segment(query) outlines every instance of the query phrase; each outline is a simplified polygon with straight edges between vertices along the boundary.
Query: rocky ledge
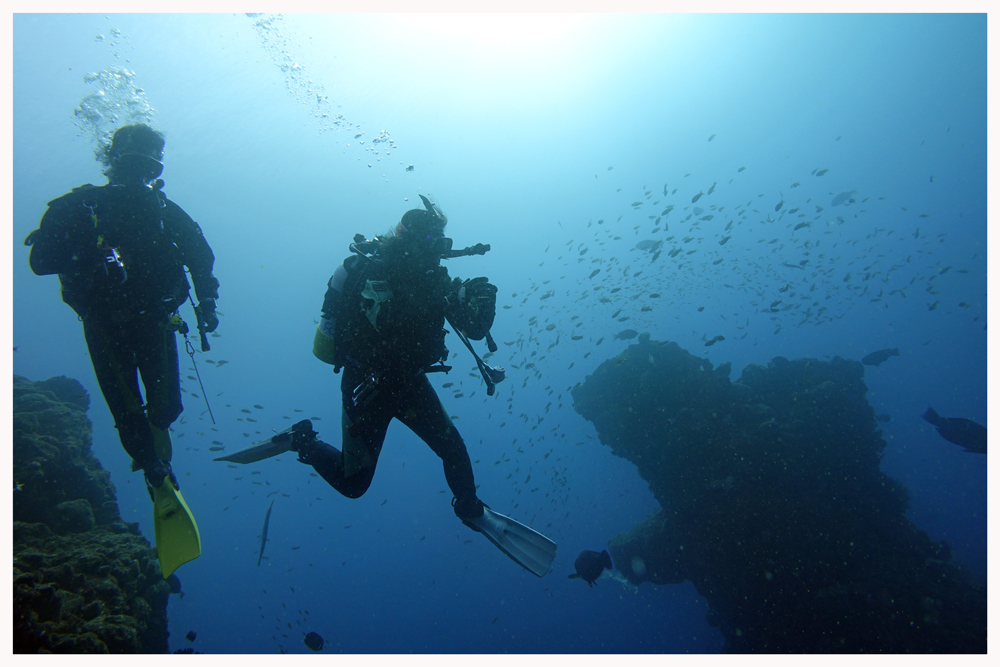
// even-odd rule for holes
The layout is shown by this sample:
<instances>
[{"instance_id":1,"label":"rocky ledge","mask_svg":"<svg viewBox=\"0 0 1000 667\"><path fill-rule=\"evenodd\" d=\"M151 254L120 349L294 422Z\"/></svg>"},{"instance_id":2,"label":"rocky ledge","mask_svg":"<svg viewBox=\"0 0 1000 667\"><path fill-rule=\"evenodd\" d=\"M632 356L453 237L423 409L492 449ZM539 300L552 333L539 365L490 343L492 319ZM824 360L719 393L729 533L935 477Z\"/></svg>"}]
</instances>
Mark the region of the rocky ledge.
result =
<instances>
[{"instance_id":1,"label":"rocky ledge","mask_svg":"<svg viewBox=\"0 0 1000 667\"><path fill-rule=\"evenodd\" d=\"M863 366L858 361L774 358L767 366L749 365L736 383L729 381L730 364L717 367L672 343L654 341L645 333L621 354L606 361L572 391L576 411L595 425L602 443L635 464L662 508L631 531L611 540L609 548L618 569L633 583L667 584L690 580L710 604L709 622L722 631L729 652L986 652L986 594L951 557L947 544L934 541L905 518L909 494L879 467L885 443L866 395Z\"/></svg>"},{"instance_id":2,"label":"rocky ledge","mask_svg":"<svg viewBox=\"0 0 1000 667\"><path fill-rule=\"evenodd\" d=\"M90 398L78 381L61 376L37 383L14 375L13 404L13 474L14 478L13 525L13 647L15 653L163 653L167 651L167 625L166 606L169 590L161 575L154 548L139 532L137 525L123 522L118 509L114 485L91 451L92 426L86 415Z\"/></svg>"}]
</instances>

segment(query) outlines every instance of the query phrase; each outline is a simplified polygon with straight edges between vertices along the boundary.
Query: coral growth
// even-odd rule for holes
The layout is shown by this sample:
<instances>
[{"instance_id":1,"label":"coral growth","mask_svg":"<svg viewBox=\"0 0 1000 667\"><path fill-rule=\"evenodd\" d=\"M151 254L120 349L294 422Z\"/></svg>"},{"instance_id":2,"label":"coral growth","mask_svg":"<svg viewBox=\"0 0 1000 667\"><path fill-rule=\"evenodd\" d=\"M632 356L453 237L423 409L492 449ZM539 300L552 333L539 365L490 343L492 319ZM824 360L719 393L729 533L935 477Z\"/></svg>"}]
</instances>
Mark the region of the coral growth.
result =
<instances>
[{"instance_id":1,"label":"coral growth","mask_svg":"<svg viewBox=\"0 0 1000 667\"><path fill-rule=\"evenodd\" d=\"M34 383L15 375L13 395L13 471L14 475L13 532L14 579L13 610L14 652L87 653L167 652L166 605L169 590L160 573L155 551L134 524L123 523L117 505L115 491L109 476L91 452L91 425L86 415L90 399L79 382L62 376Z\"/></svg>"},{"instance_id":2,"label":"coral growth","mask_svg":"<svg viewBox=\"0 0 1000 667\"><path fill-rule=\"evenodd\" d=\"M637 343L600 366L572 391L576 410L595 425L601 439L617 455L634 462L662 509L609 544L614 561L632 582L676 583L689 578L710 604L709 622L721 629L729 652L980 652L986 650L986 597L951 558L947 544L934 542L905 518L907 491L878 468L885 444L866 396L862 364L837 357L830 361L773 359L766 368L751 364L736 383L729 381L729 363L716 368L673 343L652 341L644 333Z\"/></svg>"}]
</instances>

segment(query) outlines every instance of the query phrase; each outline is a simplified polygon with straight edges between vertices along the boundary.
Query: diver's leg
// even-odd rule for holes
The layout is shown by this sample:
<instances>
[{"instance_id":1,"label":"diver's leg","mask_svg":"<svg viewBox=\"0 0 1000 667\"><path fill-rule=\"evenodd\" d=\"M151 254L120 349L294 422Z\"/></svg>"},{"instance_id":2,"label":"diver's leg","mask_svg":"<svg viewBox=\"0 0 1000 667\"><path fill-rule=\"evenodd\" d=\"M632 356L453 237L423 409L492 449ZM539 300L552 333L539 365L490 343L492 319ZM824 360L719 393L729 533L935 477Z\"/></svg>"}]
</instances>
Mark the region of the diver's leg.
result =
<instances>
[{"instance_id":1,"label":"diver's leg","mask_svg":"<svg viewBox=\"0 0 1000 667\"><path fill-rule=\"evenodd\" d=\"M342 419L343 449L339 450L334 447L315 438L313 433L311 444L308 432L294 433L297 429L293 428L294 448L299 454L299 460L312 466L319 475L341 494L350 498L358 498L367 491L374 477L378 459L392 415L388 396L378 396L362 409L354 406L351 398L353 389L359 380L358 375L345 369L342 381ZM307 431L312 431L310 423ZM300 448L298 442L305 443Z\"/></svg>"},{"instance_id":2,"label":"diver's leg","mask_svg":"<svg viewBox=\"0 0 1000 667\"><path fill-rule=\"evenodd\" d=\"M342 418L344 423L344 448L359 447L370 452L368 459L350 475L346 474L345 455L341 450L315 438L315 432L293 433L293 448L299 455L299 460L313 467L316 472L336 490L346 497L354 499L362 496L368 489L373 479L386 428L382 428L381 438L377 438L377 444L370 443L367 438L360 437L354 438L347 434L349 419L345 412ZM349 439L357 441L352 444Z\"/></svg>"},{"instance_id":3,"label":"diver's leg","mask_svg":"<svg viewBox=\"0 0 1000 667\"><path fill-rule=\"evenodd\" d=\"M462 519L470 519L483 515L482 504L477 497L471 460L463 440L426 376L422 375L412 381L406 401L399 403L406 406L396 416L430 447L442 459L446 480L454 496L455 513Z\"/></svg>"},{"instance_id":4,"label":"diver's leg","mask_svg":"<svg viewBox=\"0 0 1000 667\"><path fill-rule=\"evenodd\" d=\"M135 356L131 349L131 335L127 329L107 322L100 322L91 317L83 321L85 338L98 381L107 404L113 416L123 447L132 458L136 467L145 469L155 467L156 458L152 432L143 410L142 400L139 389Z\"/></svg>"},{"instance_id":5,"label":"diver's leg","mask_svg":"<svg viewBox=\"0 0 1000 667\"><path fill-rule=\"evenodd\" d=\"M145 390L146 402L146 416L151 426L156 454L161 460L170 461L172 457L172 449L168 429L183 410L180 388L177 345L175 332L167 326L166 320L156 321L144 321L138 334L137 351L137 362Z\"/></svg>"},{"instance_id":6,"label":"diver's leg","mask_svg":"<svg viewBox=\"0 0 1000 667\"><path fill-rule=\"evenodd\" d=\"M163 322L147 322L144 327L144 335L138 346L137 355L138 368L141 374L145 390L147 417L152 425L165 430L176 420L183 410L180 387L177 341L175 332Z\"/></svg>"}]
</instances>

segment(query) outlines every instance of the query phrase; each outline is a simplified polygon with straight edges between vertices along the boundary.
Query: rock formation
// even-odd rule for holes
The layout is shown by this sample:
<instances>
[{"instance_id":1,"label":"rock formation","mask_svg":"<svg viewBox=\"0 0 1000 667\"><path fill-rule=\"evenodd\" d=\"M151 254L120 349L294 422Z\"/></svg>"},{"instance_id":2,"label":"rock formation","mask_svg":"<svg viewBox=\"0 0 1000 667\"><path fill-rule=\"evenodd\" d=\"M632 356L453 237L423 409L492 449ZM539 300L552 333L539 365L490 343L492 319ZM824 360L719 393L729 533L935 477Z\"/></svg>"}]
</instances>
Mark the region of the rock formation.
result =
<instances>
[{"instance_id":1,"label":"rock formation","mask_svg":"<svg viewBox=\"0 0 1000 667\"><path fill-rule=\"evenodd\" d=\"M986 652L986 591L973 585L965 570L951 560L948 545L933 541L903 516L909 499L906 490L879 469L885 444L867 399L863 365L856 361L775 358L765 367L750 365L735 384L729 380L730 364L716 368L673 343L653 341L644 333L634 345L601 365L572 391L576 410L595 425L602 443L635 464L662 508L635 529L612 540L609 547L616 565L630 581L663 584L691 580L710 605L709 622L721 629L729 652Z\"/></svg>"},{"instance_id":2,"label":"rock formation","mask_svg":"<svg viewBox=\"0 0 1000 667\"><path fill-rule=\"evenodd\" d=\"M144 653L168 651L166 606L169 590L161 575L155 551L134 524L122 522L110 477L91 452L91 424L86 415L90 397L76 380L60 377L37 383L15 375L13 394L13 553L14 575L13 612L13 646L16 653Z\"/></svg>"}]
</instances>

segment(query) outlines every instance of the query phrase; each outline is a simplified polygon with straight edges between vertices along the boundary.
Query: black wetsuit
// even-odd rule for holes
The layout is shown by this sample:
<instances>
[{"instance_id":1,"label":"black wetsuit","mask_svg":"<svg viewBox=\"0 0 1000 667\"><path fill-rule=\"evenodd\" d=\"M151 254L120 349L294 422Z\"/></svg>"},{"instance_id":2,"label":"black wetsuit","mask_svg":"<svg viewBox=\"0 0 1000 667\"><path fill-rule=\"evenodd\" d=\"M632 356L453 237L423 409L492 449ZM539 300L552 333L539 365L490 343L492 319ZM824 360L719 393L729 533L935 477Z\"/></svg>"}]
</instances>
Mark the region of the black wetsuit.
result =
<instances>
[{"instance_id":1,"label":"black wetsuit","mask_svg":"<svg viewBox=\"0 0 1000 667\"><path fill-rule=\"evenodd\" d=\"M100 387L115 421L123 447L141 469L152 465L156 456L152 426L164 432L182 412L175 331L167 319L188 297L189 286L183 268L188 266L199 301L217 298L218 282L212 274L214 256L197 223L159 191L143 185L110 185L99 187L84 185L49 203L38 229L29 236L31 269L38 275L59 274L63 300L77 312L83 323L85 337ZM144 406L137 376L142 378L146 401Z\"/></svg>"},{"instance_id":2,"label":"black wetsuit","mask_svg":"<svg viewBox=\"0 0 1000 667\"><path fill-rule=\"evenodd\" d=\"M455 498L456 513L463 518L482 515L481 504L476 497L472 465L465 443L424 373L434 364L447 359L448 352L444 345L446 313L455 314L455 291L462 281L452 280L438 262L417 267L400 260L401 255L377 254L373 260L354 256L345 261L348 276L339 291L331 278L323 309L324 315L336 317L338 368L343 365L342 392L343 451L320 441L299 451L301 460L311 465L335 490L352 499L362 496L370 486L389 424L394 417L411 429L442 459L446 480ZM373 301L362 296L368 280L387 282L393 296L381 304L373 326L369 314ZM365 393L356 389L367 386Z\"/></svg>"},{"instance_id":3,"label":"black wetsuit","mask_svg":"<svg viewBox=\"0 0 1000 667\"><path fill-rule=\"evenodd\" d=\"M344 446L352 439L364 448L369 458L350 476L345 475L344 453L321 441L303 457L330 485L343 495L350 498L358 498L367 491L373 479L377 463L390 422L394 417L402 422L427 444L442 461L447 482L455 498L471 500L475 499L475 485L471 460L463 440L426 376L421 373L410 379L384 382L367 406L355 407L352 398L352 389L365 380L366 376L357 369L345 368L342 383L342 426Z\"/></svg>"}]
</instances>

